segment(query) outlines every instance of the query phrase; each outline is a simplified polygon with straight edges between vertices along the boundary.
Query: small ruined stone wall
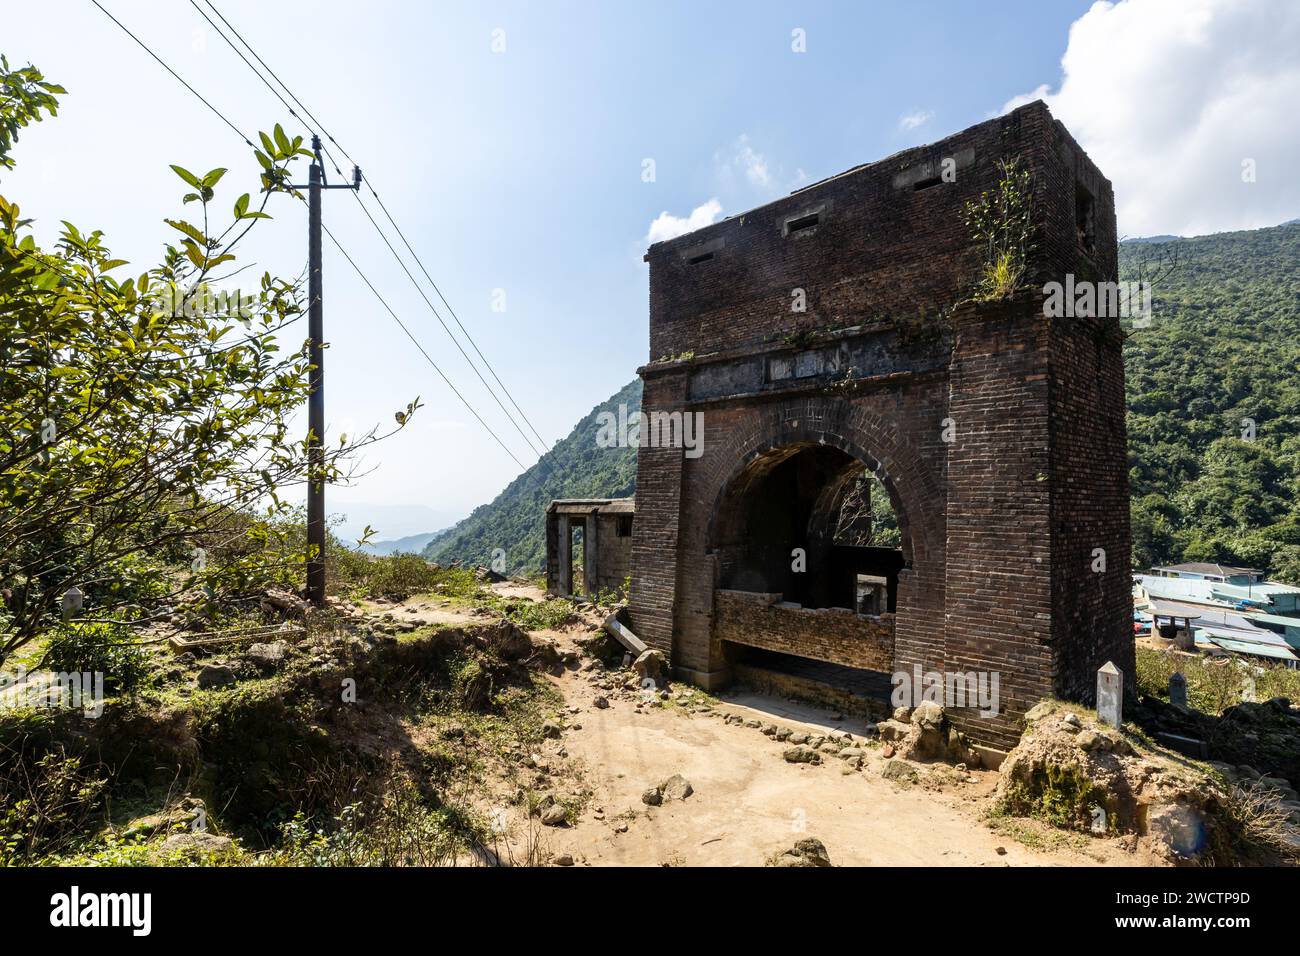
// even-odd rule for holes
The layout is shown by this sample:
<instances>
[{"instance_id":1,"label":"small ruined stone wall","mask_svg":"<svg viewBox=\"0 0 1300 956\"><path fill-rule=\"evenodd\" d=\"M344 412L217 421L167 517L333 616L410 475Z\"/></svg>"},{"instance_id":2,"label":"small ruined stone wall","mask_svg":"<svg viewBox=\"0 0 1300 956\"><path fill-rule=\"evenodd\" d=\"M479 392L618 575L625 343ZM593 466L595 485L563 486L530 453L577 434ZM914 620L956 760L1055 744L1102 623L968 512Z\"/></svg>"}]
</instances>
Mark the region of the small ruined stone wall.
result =
<instances>
[{"instance_id":1,"label":"small ruined stone wall","mask_svg":"<svg viewBox=\"0 0 1300 956\"><path fill-rule=\"evenodd\" d=\"M829 662L840 665L891 673L894 665L894 614L884 614L877 618L862 616L850 610L836 608L810 609L779 606L780 595L718 590L715 594L715 635L723 641Z\"/></svg>"}]
</instances>

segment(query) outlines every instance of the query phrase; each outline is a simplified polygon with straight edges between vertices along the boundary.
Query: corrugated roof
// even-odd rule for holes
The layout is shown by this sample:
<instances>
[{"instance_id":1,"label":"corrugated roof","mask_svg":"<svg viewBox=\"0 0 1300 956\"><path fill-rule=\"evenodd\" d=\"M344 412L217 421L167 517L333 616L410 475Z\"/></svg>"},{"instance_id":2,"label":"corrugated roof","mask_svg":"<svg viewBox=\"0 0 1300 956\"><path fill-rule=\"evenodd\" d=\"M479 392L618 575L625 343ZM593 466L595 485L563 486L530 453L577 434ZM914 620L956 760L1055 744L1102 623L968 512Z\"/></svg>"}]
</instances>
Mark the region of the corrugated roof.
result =
<instances>
[{"instance_id":1,"label":"corrugated roof","mask_svg":"<svg viewBox=\"0 0 1300 956\"><path fill-rule=\"evenodd\" d=\"M1139 585L1153 598L1190 601L1212 605L1225 603L1215 600L1213 593L1214 582L1196 579L1169 578L1152 575L1138 575L1137 580Z\"/></svg>"},{"instance_id":2,"label":"corrugated roof","mask_svg":"<svg viewBox=\"0 0 1300 956\"><path fill-rule=\"evenodd\" d=\"M1204 574L1211 574L1227 576L1233 574L1245 573L1258 574L1263 572L1258 569L1243 568L1210 563L1193 562L1167 566L1163 566L1152 569L1158 571L1171 571Z\"/></svg>"},{"instance_id":3,"label":"corrugated roof","mask_svg":"<svg viewBox=\"0 0 1300 956\"><path fill-rule=\"evenodd\" d=\"M1300 660L1288 646L1278 645L1256 644L1219 637L1207 638L1207 642L1229 652L1280 660L1293 661Z\"/></svg>"},{"instance_id":4,"label":"corrugated roof","mask_svg":"<svg viewBox=\"0 0 1300 956\"><path fill-rule=\"evenodd\" d=\"M635 510L635 498L599 499L554 499L547 508L548 512L567 514L584 514L593 512L603 514L633 514Z\"/></svg>"},{"instance_id":5,"label":"corrugated roof","mask_svg":"<svg viewBox=\"0 0 1300 956\"><path fill-rule=\"evenodd\" d=\"M1229 596L1250 599L1257 599L1277 594L1300 594L1300 587L1285 584L1277 582L1265 581L1246 586L1232 585L1226 583L1214 582L1214 590Z\"/></svg>"},{"instance_id":6,"label":"corrugated roof","mask_svg":"<svg viewBox=\"0 0 1300 956\"><path fill-rule=\"evenodd\" d=\"M1300 617L1288 617L1283 615L1279 615L1245 612L1245 616L1248 620L1268 623L1280 625L1292 628L1300 628Z\"/></svg>"}]
</instances>

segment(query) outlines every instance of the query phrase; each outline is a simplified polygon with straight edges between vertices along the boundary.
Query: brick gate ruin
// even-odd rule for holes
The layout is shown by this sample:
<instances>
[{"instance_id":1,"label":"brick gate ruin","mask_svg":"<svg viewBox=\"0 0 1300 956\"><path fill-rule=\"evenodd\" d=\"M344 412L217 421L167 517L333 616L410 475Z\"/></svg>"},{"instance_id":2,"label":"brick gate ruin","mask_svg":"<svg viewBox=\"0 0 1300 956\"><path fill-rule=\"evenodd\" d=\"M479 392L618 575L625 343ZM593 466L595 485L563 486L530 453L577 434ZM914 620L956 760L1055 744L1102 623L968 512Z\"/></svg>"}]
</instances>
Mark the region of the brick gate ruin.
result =
<instances>
[{"instance_id":1,"label":"brick gate ruin","mask_svg":"<svg viewBox=\"0 0 1300 956\"><path fill-rule=\"evenodd\" d=\"M650 248L650 363L643 367L643 416L700 413L703 441L696 458L666 439L639 451L631 566L631 626L642 641L667 653L677 676L710 687L721 686L744 661L820 663L831 682L900 671L999 672L1001 710L981 719L972 709L952 714L959 726L981 742L1008 746L1018 735L1022 712L1045 694L1090 701L1098 666L1113 659L1133 681L1129 521L1122 342L1118 318L1046 318L1041 290L1045 282L1117 280L1117 249L1112 186L1040 101L937 142L853 169L756 209ZM963 217L966 202L996 187L1012 159L1032 174L1035 233L1020 293L999 301L971 301L985 256ZM898 519L901 548L846 547L836 537L842 502L865 469L879 479ZM803 549L807 570L795 570L794 549Z\"/></svg>"}]
</instances>

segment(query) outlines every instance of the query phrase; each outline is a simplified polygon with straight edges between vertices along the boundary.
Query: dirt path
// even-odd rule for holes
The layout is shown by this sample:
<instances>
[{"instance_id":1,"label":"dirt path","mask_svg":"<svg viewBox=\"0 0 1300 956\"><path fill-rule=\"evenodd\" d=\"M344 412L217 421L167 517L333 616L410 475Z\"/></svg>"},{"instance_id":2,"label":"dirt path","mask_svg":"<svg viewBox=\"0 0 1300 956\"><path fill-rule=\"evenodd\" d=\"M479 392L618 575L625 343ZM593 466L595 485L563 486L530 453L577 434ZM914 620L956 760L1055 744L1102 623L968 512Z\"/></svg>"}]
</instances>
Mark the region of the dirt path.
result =
<instances>
[{"instance_id":1,"label":"dirt path","mask_svg":"<svg viewBox=\"0 0 1300 956\"><path fill-rule=\"evenodd\" d=\"M578 865L759 866L806 836L823 841L835 865L1153 865L1159 862L1142 851L1130 852L1124 841L1061 833L1029 821L1009 821L995 830L984 821L998 775L990 770L959 773L945 765L915 765L921 781L902 785L881 777L885 757L873 746L859 771L845 772L847 763L828 753L820 765L787 763L782 756L786 746L745 721L813 734L847 733L862 742L864 722L769 696L740 692L712 700L676 684L668 701L621 689L624 672L604 670L589 663L551 678L565 703L554 716L565 726L561 736L539 747L535 792L585 796L573 825L557 827L529 825L524 811L497 786L489 812L508 818L512 850L524 834L536 833L543 859L569 856ZM676 773L688 778L694 791L686 800L668 800L656 808L642 803L642 794ZM398 619L416 617L426 621L469 616L418 599L393 609ZM534 632L533 639L553 642L562 649L576 648L575 639L599 624L593 611L585 625L566 632ZM511 582L510 596L542 599L539 589Z\"/></svg>"},{"instance_id":2,"label":"dirt path","mask_svg":"<svg viewBox=\"0 0 1300 956\"><path fill-rule=\"evenodd\" d=\"M836 865L1131 865L1144 863L1113 840L1078 839L1083 847L1036 850L988 828L980 820L997 777L994 772L969 773L972 783L945 784L943 790L898 785L880 776L884 759L876 749L860 771L844 774L844 762L830 756L822 765L792 764L781 759L785 746L753 728L672 706L635 708L634 702L611 699L607 710L591 705L598 692L580 674L570 673L556 680L569 703L582 709L568 719L581 725L565 732L563 743L576 769L594 795L574 828L549 831L550 848L592 865L759 865L807 835L821 839ZM832 721L829 714L774 698L750 694L723 698L718 710L800 731L825 733L837 728L856 735L861 725ZM689 798L650 808L641 802L641 793L674 774L683 774L695 789Z\"/></svg>"}]
</instances>

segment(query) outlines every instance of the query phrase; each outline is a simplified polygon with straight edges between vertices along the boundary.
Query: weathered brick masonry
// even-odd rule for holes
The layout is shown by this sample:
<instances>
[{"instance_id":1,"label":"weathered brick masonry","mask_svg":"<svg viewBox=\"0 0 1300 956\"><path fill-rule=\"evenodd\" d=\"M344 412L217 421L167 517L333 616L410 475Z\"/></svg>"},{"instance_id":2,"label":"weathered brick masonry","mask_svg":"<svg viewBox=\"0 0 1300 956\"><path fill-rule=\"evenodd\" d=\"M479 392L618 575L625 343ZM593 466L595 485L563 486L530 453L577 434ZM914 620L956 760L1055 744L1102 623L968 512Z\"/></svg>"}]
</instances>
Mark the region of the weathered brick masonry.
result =
<instances>
[{"instance_id":1,"label":"weathered brick masonry","mask_svg":"<svg viewBox=\"0 0 1300 956\"><path fill-rule=\"evenodd\" d=\"M864 616L847 609L831 608L794 610L778 603L780 595L718 590L715 599L715 629L719 638L769 650L878 671L890 671L893 663L894 616L888 613L875 617Z\"/></svg>"},{"instance_id":2,"label":"weathered brick masonry","mask_svg":"<svg viewBox=\"0 0 1300 956\"><path fill-rule=\"evenodd\" d=\"M725 592L788 590L749 582L781 573L775 557L814 538L846 475L864 465L881 479L901 524L904 570L898 574L891 662L871 647L847 647L852 628L833 627L825 640L806 630L807 616L791 616L783 634L748 643L858 668L999 671L1003 712L985 721L968 711L957 718L978 740L1005 745L1015 740L1023 710L1047 693L1089 700L1096 668L1110 658L1133 679L1123 371L1117 320L1045 319L1039 290L1047 280L1117 278L1113 195L1109 183L1040 102L937 142L862 166L754 210L650 248L650 363L643 368L643 410L703 412L704 455L689 459L677 448L640 449L632 561L632 626L644 640L668 653L679 675L711 686L726 682L745 618ZM965 303L978 279L982 255L962 217L963 205L1000 180L999 162L1017 158L1032 173L1036 231L1023 293L998 303ZM956 181L941 178L944 159L951 159ZM1105 552L1105 571L1092 571L1098 548ZM799 289L807 311L791 311Z\"/></svg>"}]
</instances>

